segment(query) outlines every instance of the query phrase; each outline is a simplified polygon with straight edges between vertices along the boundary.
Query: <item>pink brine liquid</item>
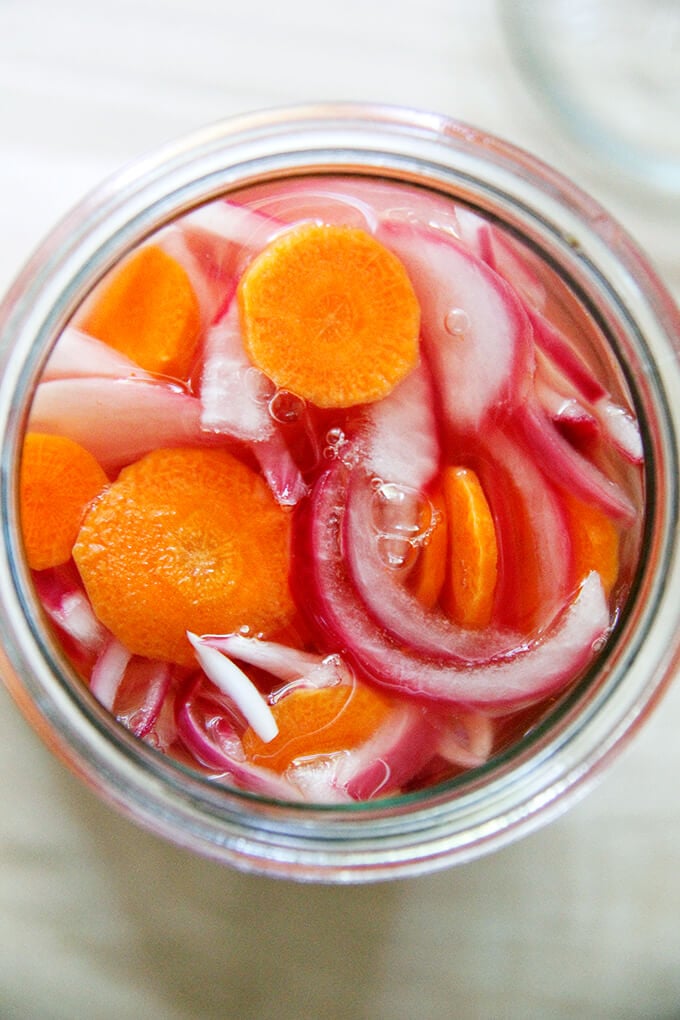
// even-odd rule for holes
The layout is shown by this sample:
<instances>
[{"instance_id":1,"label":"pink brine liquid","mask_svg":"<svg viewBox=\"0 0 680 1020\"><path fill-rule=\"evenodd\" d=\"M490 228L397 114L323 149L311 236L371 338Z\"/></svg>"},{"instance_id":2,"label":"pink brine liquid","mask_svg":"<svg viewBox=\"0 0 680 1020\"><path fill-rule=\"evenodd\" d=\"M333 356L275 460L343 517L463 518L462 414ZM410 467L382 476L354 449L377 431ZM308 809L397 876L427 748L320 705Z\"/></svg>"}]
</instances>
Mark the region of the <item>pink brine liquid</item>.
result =
<instances>
[{"instance_id":1,"label":"pink brine liquid","mask_svg":"<svg viewBox=\"0 0 680 1020\"><path fill-rule=\"evenodd\" d=\"M594 320L553 270L502 228L446 196L376 179L332 176L296 179L256 186L203 206L159 231L143 245L161 251L172 268L115 291L117 268L96 287L57 341L33 400L28 432L68 437L91 454L106 474L101 490L83 506L71 552L33 570L38 596L74 668L99 701L142 741L218 783L288 801L348 803L423 789L481 767L529 733L587 673L607 641L628 595L639 552L642 505L642 445L620 367ZM248 342L243 280L254 264L290 234L310 226L359 230L393 255L409 282L418 314L413 362L372 399L315 401L265 369ZM320 388L330 387L345 344L366 327L355 278L314 298L324 314L302 326L306 341L328 364ZM164 371L135 355L134 337L144 349L173 329L178 278L195 302L187 350ZM383 337L370 335L353 355L352 386ZM310 279L296 275L277 301L296 310ZM177 545L190 528L191 567L183 567ZM271 335L286 328L286 313L268 310ZM228 532L230 520L239 534L215 539L211 519ZM260 543L255 523L262 518L273 535ZM183 465L191 479L185 490L173 478ZM228 576L233 546L240 573ZM121 562L130 548L130 583ZM126 329L132 348L116 340Z\"/></svg>"}]
</instances>

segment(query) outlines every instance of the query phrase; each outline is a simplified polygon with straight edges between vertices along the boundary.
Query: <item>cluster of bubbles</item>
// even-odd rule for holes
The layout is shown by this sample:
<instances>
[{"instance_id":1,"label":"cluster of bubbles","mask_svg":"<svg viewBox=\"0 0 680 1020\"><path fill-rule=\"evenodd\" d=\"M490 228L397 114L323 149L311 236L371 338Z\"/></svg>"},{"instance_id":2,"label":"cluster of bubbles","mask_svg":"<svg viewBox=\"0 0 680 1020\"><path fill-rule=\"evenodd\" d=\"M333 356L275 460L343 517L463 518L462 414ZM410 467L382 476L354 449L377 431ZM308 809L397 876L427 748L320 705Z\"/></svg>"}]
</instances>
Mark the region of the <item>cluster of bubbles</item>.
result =
<instances>
[{"instance_id":1,"label":"cluster of bubbles","mask_svg":"<svg viewBox=\"0 0 680 1020\"><path fill-rule=\"evenodd\" d=\"M325 445L323 449L323 457L327 460L340 460L344 466L351 469L357 464L359 457L358 451L350 441L343 430L339 427L332 427L327 432L325 438Z\"/></svg>"},{"instance_id":2,"label":"cluster of bubbles","mask_svg":"<svg viewBox=\"0 0 680 1020\"><path fill-rule=\"evenodd\" d=\"M272 419L281 425L292 425L300 421L304 418L307 407L306 401L301 397L287 389L278 387L265 375L257 368L250 366L245 371L243 379L247 391L254 402L267 407L268 412Z\"/></svg>"},{"instance_id":3,"label":"cluster of bubbles","mask_svg":"<svg viewBox=\"0 0 680 1020\"><path fill-rule=\"evenodd\" d=\"M438 514L430 500L414 488L376 478L373 482L373 494L371 508L373 529L376 536L378 552L383 563L391 569L401 571L412 567L421 548L427 544L438 521Z\"/></svg>"}]
</instances>

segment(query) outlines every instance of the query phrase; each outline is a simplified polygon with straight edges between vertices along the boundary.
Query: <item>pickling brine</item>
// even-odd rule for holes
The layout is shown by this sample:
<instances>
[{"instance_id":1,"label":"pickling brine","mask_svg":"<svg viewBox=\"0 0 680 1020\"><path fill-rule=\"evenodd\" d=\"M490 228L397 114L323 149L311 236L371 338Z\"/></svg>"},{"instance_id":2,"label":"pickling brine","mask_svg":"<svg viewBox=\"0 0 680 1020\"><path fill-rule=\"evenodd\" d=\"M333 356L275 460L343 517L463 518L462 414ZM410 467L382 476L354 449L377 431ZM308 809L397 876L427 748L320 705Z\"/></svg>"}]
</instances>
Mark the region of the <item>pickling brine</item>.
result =
<instances>
[{"instance_id":1,"label":"pickling brine","mask_svg":"<svg viewBox=\"0 0 680 1020\"><path fill-rule=\"evenodd\" d=\"M441 783L492 760L532 729L588 672L618 622L637 566L643 501L641 440L621 370L593 316L549 266L502 227L441 194L371 178L328 176L260 184L199 207L157 232L99 282L58 339L33 398L21 467L21 514L25 551L40 600L78 674L97 699L137 737L216 782L286 801L333 803L396 795Z\"/></svg>"}]
</instances>

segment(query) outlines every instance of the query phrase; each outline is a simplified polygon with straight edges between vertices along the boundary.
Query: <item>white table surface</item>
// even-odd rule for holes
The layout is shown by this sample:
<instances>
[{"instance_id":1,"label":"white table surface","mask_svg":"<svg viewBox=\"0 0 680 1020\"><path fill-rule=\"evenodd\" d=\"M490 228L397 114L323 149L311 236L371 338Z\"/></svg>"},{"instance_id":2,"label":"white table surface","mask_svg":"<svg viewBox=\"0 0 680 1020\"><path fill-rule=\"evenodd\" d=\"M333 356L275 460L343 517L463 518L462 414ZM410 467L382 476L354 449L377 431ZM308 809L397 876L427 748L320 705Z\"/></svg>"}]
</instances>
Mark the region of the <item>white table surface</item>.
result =
<instances>
[{"instance_id":1,"label":"white table surface","mask_svg":"<svg viewBox=\"0 0 680 1020\"><path fill-rule=\"evenodd\" d=\"M561 819L511 847L471 864L417 879L366 887L308 887L248 876L186 854L144 833L95 800L40 744L5 693L0 690L0 1017L25 1020L234 1018L404 1020L438 1018L638 1018L668 1020L680 1015L680 693L677 683L646 727L593 791ZM104 5L84 0L0 0L0 289L4 289L40 237L91 186L132 157L221 116L284 103L322 99L371 99L435 109L496 132L559 165L607 205L650 252L676 295L680 292L680 255L670 225L679 223L678 210L653 202L575 154L518 77L506 50L491 0L439 0L324 3L317 0L255 0L239 5L223 0L124 0Z\"/></svg>"}]
</instances>

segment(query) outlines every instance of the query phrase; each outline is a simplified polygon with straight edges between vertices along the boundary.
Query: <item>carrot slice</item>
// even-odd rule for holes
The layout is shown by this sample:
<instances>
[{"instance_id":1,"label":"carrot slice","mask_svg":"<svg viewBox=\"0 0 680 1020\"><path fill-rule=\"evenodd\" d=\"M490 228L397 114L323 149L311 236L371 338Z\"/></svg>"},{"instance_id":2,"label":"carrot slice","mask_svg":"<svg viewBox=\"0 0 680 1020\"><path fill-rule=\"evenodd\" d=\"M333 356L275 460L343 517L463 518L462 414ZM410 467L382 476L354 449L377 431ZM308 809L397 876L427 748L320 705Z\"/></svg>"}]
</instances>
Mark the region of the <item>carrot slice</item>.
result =
<instances>
[{"instance_id":1,"label":"carrot slice","mask_svg":"<svg viewBox=\"0 0 680 1020\"><path fill-rule=\"evenodd\" d=\"M223 449L176 448L156 450L126 468L86 515L74 549L74 558L97 616L131 653L188 665L196 661L186 633L227 633L246 627L257 633L275 632L293 617L294 609L288 585L290 517L276 504L263 478Z\"/></svg>"},{"instance_id":2,"label":"carrot slice","mask_svg":"<svg viewBox=\"0 0 680 1020\"><path fill-rule=\"evenodd\" d=\"M481 629L489 624L493 609L498 567L498 553L495 523L479 479L473 470L462 467L448 467L443 474L443 491L447 513L449 540L448 551L448 572L442 595L442 606L455 623L473 629Z\"/></svg>"},{"instance_id":3,"label":"carrot slice","mask_svg":"<svg viewBox=\"0 0 680 1020\"><path fill-rule=\"evenodd\" d=\"M70 559L82 519L89 505L108 483L106 474L94 457L79 444L69 438L43 433L29 432L24 440L20 472L20 511L22 535L29 566L36 571L62 565Z\"/></svg>"},{"instance_id":4,"label":"carrot slice","mask_svg":"<svg viewBox=\"0 0 680 1020\"><path fill-rule=\"evenodd\" d=\"M277 237L250 265L240 281L238 294L244 345L250 360L275 383L320 407L346 407L374 401L386 396L417 364L420 311L415 293L403 265L387 248L361 229L308 223Z\"/></svg>"},{"instance_id":5,"label":"carrot slice","mask_svg":"<svg viewBox=\"0 0 680 1020\"><path fill-rule=\"evenodd\" d=\"M438 601L446 579L447 569L448 530L445 501L441 491L437 491L430 498L435 512L437 516L437 520L427 542L422 548L409 578L409 585L413 593L425 608L432 609Z\"/></svg>"},{"instance_id":6,"label":"carrot slice","mask_svg":"<svg viewBox=\"0 0 680 1020\"><path fill-rule=\"evenodd\" d=\"M299 689L284 696L271 708L278 727L278 735L269 742L262 741L250 727L242 737L245 753L251 761L280 773L284 772L295 760L350 750L365 742L376 730L390 711L390 701L366 684L354 683L316 689Z\"/></svg>"},{"instance_id":7,"label":"carrot slice","mask_svg":"<svg viewBox=\"0 0 680 1020\"><path fill-rule=\"evenodd\" d=\"M110 274L96 292L79 328L127 356L147 371L182 379L188 378L195 357L201 326L199 303L186 271L179 263L156 245L149 245L141 248Z\"/></svg>"},{"instance_id":8,"label":"carrot slice","mask_svg":"<svg viewBox=\"0 0 680 1020\"><path fill-rule=\"evenodd\" d=\"M619 571L619 533L614 523L603 511L596 507L585 503L566 493L565 502L568 513L572 546L574 578L577 584L593 570L599 573L605 593L609 596L617 580Z\"/></svg>"}]
</instances>

